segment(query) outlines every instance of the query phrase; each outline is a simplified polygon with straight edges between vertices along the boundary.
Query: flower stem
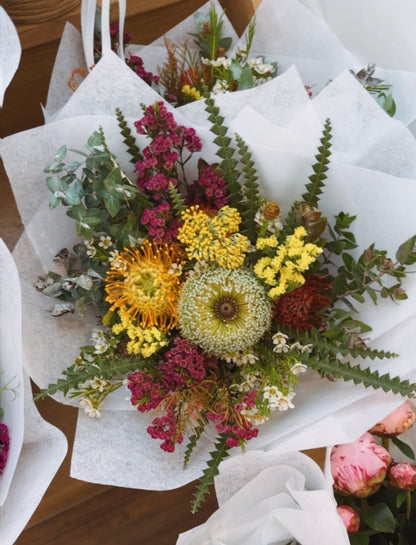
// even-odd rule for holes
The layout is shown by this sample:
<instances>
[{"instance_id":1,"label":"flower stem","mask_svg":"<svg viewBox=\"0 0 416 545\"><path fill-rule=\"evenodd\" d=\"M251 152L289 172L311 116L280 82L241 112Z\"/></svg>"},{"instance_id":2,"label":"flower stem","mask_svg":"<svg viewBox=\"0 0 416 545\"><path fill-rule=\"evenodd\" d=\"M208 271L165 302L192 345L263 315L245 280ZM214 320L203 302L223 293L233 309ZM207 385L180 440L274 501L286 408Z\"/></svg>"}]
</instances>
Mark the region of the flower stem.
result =
<instances>
[{"instance_id":1,"label":"flower stem","mask_svg":"<svg viewBox=\"0 0 416 545\"><path fill-rule=\"evenodd\" d=\"M385 436L383 436L382 439L382 445L388 452L389 450L390 438Z\"/></svg>"},{"instance_id":2,"label":"flower stem","mask_svg":"<svg viewBox=\"0 0 416 545\"><path fill-rule=\"evenodd\" d=\"M411 504L412 500L411 491L406 490L406 520L410 520L411 510Z\"/></svg>"}]
</instances>

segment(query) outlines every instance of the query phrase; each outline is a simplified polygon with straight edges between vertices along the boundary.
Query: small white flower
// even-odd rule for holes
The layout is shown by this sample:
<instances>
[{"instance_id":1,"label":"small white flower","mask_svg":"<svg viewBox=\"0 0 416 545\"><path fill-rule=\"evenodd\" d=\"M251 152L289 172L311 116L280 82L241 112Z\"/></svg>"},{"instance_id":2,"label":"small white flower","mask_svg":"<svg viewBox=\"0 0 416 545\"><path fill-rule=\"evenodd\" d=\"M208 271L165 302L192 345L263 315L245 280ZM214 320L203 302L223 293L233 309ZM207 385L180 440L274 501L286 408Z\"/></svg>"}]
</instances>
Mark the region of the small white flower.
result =
<instances>
[{"instance_id":1,"label":"small white flower","mask_svg":"<svg viewBox=\"0 0 416 545\"><path fill-rule=\"evenodd\" d=\"M307 365L297 362L292 366L290 370L292 374L296 375L301 374L307 371L308 368Z\"/></svg>"},{"instance_id":2,"label":"small white flower","mask_svg":"<svg viewBox=\"0 0 416 545\"><path fill-rule=\"evenodd\" d=\"M229 90L228 87L228 83L225 81L218 79L214 85L212 89L212 93L215 94L219 94L227 92Z\"/></svg>"},{"instance_id":3,"label":"small white flower","mask_svg":"<svg viewBox=\"0 0 416 545\"><path fill-rule=\"evenodd\" d=\"M110 236L106 235L102 235L101 234L99 244L98 242L99 247L104 248L102 249L107 249L112 246L112 241Z\"/></svg>"},{"instance_id":4,"label":"small white flower","mask_svg":"<svg viewBox=\"0 0 416 545\"><path fill-rule=\"evenodd\" d=\"M80 405L84 410L86 414L92 418L97 418L101 417L101 414L99 410L93 406L93 404L89 398L82 398L79 403Z\"/></svg>"}]
</instances>

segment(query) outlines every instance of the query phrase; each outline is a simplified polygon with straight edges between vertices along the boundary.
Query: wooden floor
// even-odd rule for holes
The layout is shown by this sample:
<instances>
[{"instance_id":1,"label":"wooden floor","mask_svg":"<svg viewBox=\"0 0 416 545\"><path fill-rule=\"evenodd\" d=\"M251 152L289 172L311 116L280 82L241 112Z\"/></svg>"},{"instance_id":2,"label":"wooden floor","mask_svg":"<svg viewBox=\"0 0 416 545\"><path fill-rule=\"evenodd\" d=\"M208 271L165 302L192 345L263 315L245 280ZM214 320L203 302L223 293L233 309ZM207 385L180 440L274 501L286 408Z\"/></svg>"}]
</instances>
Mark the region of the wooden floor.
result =
<instances>
[{"instance_id":1,"label":"wooden floor","mask_svg":"<svg viewBox=\"0 0 416 545\"><path fill-rule=\"evenodd\" d=\"M167 492L146 491L105 486L79 481L69 477L71 449L76 424L77 410L72 407L60 405L50 398L38 403L38 408L43 417L63 431L69 442L68 454L34 514L15 544L18 545L174 545L179 534L205 521L217 506L214 492L210 496L195 516L189 511L195 483ZM4 107L0 112L0 137L32 127L42 123L40 104L45 102L48 80L65 20L49 22L46 26L37 25L20 28L23 51L21 66L6 94ZM139 29L145 43L161 34L164 28L168 28L203 4L205 0L128 0L128 30L134 31L134 25ZM21 224L7 178L0 162L0 236L12 250L22 230ZM258 4L258 0L222 0L222 4L229 8L229 15L238 30L243 30L251 4ZM319 463L323 464L323 450L309 452ZM75 13L69 19L75 24L79 15Z\"/></svg>"}]
</instances>

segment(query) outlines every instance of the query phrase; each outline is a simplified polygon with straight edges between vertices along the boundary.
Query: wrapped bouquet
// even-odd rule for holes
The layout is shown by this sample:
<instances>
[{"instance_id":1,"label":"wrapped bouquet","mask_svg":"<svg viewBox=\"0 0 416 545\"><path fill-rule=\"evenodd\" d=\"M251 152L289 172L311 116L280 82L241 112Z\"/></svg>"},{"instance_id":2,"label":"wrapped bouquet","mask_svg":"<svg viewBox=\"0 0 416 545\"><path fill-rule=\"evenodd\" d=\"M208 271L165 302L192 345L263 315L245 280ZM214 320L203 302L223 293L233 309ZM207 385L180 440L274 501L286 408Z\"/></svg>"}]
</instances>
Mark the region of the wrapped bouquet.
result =
<instances>
[{"instance_id":1,"label":"wrapped bouquet","mask_svg":"<svg viewBox=\"0 0 416 545\"><path fill-rule=\"evenodd\" d=\"M62 203L83 240L72 249L63 249L56 258L64 267L63 273L51 272L36 283L41 293L61 299L52 310L53 316L74 311L82 315L91 303L99 313L98 327L92 331L91 343L82 347L79 356L58 381L40 392L40 397L60 391L80 402L90 416L99 416L103 400L113 391L126 384L133 407L154 414L147 431L169 453L187 438L185 464L207 427L215 430L215 446L194 501L197 508L230 448L245 445L272 415L294 407L293 399L300 374L311 368L324 378L341 379L405 395L413 395L414 385L359 365L355 360L394 358L392 351L368 347L364 336L371 327L356 317L356 306L369 298L376 304L380 297L398 301L407 297L401 283L415 257L415 235L402 243L393 258L372 244L356 259L351 253L357 246L352 227L355 217L341 210L330 223L318 206L324 188L330 153L331 129L327 120L306 189L282 215L279 203L263 197L251 152L238 134L233 141L213 100L205 99L219 162L208 162L203 155L203 144L193 128L179 125L161 101L143 108L143 116L134 123L135 131L144 138L136 141L121 111L117 112L119 127L136 172L136 180L132 182L110 150L103 131L97 131L89 138L87 152L80 152L80 161L67 157L65 145L46 169L51 209Z\"/></svg>"},{"instance_id":2,"label":"wrapped bouquet","mask_svg":"<svg viewBox=\"0 0 416 545\"><path fill-rule=\"evenodd\" d=\"M25 364L32 379L47 393L67 404L81 402L93 420L80 411L71 470L77 478L140 488L171 489L204 474L193 505L196 509L225 456L242 449L281 445L299 448L327 445L353 434L399 402L394 393L412 396L412 342L408 342L415 318L411 302L416 288L407 268L413 263L416 226L410 208L415 196L415 140L403 124L387 116L348 70L340 74L311 101L294 66L259 88L221 94L174 109L112 52L104 55L51 123L3 140L1 150L26 230L14 253L22 278ZM350 417L371 399L377 408L352 423ZM60 298L50 314L50 300L44 294ZM185 458L187 470L176 471ZM51 157L52 146L60 149Z\"/></svg>"}]
</instances>

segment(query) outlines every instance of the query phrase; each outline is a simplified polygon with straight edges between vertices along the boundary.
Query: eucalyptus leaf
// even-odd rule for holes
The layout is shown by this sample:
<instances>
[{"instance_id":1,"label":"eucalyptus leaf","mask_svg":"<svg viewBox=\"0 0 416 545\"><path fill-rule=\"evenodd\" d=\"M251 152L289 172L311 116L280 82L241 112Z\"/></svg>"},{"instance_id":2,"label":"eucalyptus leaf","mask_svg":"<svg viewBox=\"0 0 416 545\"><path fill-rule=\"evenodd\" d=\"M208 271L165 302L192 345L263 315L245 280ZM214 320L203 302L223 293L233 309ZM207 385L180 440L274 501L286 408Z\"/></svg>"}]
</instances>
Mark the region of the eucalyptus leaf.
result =
<instances>
[{"instance_id":1,"label":"eucalyptus leaf","mask_svg":"<svg viewBox=\"0 0 416 545\"><path fill-rule=\"evenodd\" d=\"M77 280L76 283L77 287L79 287L88 291L92 289L93 285L93 281L91 277L87 275L80 275Z\"/></svg>"}]
</instances>

